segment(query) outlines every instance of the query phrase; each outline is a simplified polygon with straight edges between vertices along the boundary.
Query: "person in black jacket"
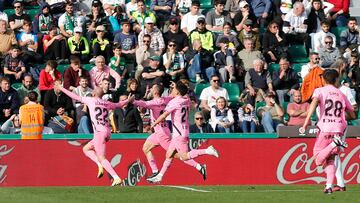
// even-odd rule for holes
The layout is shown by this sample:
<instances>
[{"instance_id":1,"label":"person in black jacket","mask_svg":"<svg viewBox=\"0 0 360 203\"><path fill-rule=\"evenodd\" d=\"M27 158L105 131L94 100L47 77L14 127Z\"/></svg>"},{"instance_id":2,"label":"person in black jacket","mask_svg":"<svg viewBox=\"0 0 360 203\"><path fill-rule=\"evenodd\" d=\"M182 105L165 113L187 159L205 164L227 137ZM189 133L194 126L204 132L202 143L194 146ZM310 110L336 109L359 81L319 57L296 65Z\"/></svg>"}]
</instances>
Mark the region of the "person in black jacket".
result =
<instances>
[{"instance_id":1,"label":"person in black jacket","mask_svg":"<svg viewBox=\"0 0 360 203\"><path fill-rule=\"evenodd\" d=\"M1 77L0 80L0 122L4 122L8 119L14 114L18 114L20 104L17 92L10 86L10 81L9 79L5 77Z\"/></svg>"},{"instance_id":2,"label":"person in black jacket","mask_svg":"<svg viewBox=\"0 0 360 203\"><path fill-rule=\"evenodd\" d=\"M313 0L312 3L311 10L308 16L308 20L307 23L308 25L307 29L307 33L315 33L321 30L321 28L319 22L324 22L322 21L326 20L326 15L323 8L321 0Z\"/></svg>"},{"instance_id":3,"label":"person in black jacket","mask_svg":"<svg viewBox=\"0 0 360 203\"><path fill-rule=\"evenodd\" d=\"M285 58L281 58L279 63L280 67L280 69L276 71L273 72L272 78L272 82L277 95L281 106L284 102L286 97L289 98L295 91L299 89L300 85L299 80L300 78L296 71L290 68L290 64L288 60Z\"/></svg>"},{"instance_id":4,"label":"person in black jacket","mask_svg":"<svg viewBox=\"0 0 360 203\"><path fill-rule=\"evenodd\" d=\"M139 112L135 106L131 104L127 104L121 108L115 110L114 113L114 117L115 125L116 129L115 130L116 132L125 133L142 133L143 131L143 123ZM120 101L125 100L129 97L125 95L121 95L123 96L120 96Z\"/></svg>"},{"instance_id":5,"label":"person in black jacket","mask_svg":"<svg viewBox=\"0 0 360 203\"><path fill-rule=\"evenodd\" d=\"M285 38L284 34L279 28L279 26L277 22L273 21L268 26L268 30L264 33L262 42L263 54L265 58L267 63L273 62L277 63L281 57L287 57L287 48L288 44Z\"/></svg>"},{"instance_id":6,"label":"person in black jacket","mask_svg":"<svg viewBox=\"0 0 360 203\"><path fill-rule=\"evenodd\" d=\"M210 124L206 122L202 112L196 112L194 116L195 124L191 125L190 128L190 133L214 133L214 131Z\"/></svg>"}]
</instances>

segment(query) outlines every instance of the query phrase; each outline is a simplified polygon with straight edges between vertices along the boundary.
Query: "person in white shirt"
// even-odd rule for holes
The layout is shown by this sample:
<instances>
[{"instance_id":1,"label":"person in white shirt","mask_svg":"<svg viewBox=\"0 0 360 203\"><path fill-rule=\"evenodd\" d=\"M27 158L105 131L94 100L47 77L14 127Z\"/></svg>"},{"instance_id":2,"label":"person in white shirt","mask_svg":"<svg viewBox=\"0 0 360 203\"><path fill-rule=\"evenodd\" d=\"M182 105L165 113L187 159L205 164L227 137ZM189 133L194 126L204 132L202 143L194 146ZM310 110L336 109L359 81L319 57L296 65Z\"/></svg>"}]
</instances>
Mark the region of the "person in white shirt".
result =
<instances>
[{"instance_id":1,"label":"person in white shirt","mask_svg":"<svg viewBox=\"0 0 360 203\"><path fill-rule=\"evenodd\" d=\"M137 0L132 0L126 4L126 12L129 19L133 18L132 17L131 14L133 13L131 12L137 11Z\"/></svg>"},{"instance_id":2,"label":"person in white shirt","mask_svg":"<svg viewBox=\"0 0 360 203\"><path fill-rule=\"evenodd\" d=\"M181 26L180 28L188 35L192 30L196 29L197 19L200 17L206 17L199 12L200 8L200 4L199 1L193 1L190 8L190 12L184 15L181 21Z\"/></svg>"},{"instance_id":3,"label":"person in white shirt","mask_svg":"<svg viewBox=\"0 0 360 203\"><path fill-rule=\"evenodd\" d=\"M335 49L336 45L336 36L332 33L330 31L330 22L328 21L324 21L322 22L321 23L321 31L318 32L313 35L312 40L312 47L313 51L318 52L319 52L320 49L325 47L325 37L330 36L332 37L333 41L332 47L333 46Z\"/></svg>"},{"instance_id":4,"label":"person in white shirt","mask_svg":"<svg viewBox=\"0 0 360 203\"><path fill-rule=\"evenodd\" d=\"M301 69L300 75L302 79L303 81L305 77L308 73L309 73L311 69L318 66L319 68L320 57L318 53L316 52L312 52L309 54L309 58L310 62L302 66Z\"/></svg>"},{"instance_id":5,"label":"person in white shirt","mask_svg":"<svg viewBox=\"0 0 360 203\"><path fill-rule=\"evenodd\" d=\"M287 38L289 42L293 42L297 43L302 44L306 41L308 34L306 33L307 29L307 16L303 3L297 1L294 5L292 10L285 15L283 27L283 31L286 35Z\"/></svg>"}]
</instances>

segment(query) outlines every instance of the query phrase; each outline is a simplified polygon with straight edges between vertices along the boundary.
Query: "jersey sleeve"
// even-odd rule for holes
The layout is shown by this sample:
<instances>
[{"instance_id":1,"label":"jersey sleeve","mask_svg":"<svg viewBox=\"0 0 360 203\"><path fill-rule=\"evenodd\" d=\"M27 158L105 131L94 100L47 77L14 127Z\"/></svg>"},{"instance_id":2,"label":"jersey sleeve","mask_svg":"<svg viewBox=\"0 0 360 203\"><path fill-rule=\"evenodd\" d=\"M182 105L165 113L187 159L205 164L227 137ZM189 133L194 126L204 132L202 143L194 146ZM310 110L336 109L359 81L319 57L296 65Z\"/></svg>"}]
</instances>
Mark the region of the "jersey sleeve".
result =
<instances>
[{"instance_id":1,"label":"jersey sleeve","mask_svg":"<svg viewBox=\"0 0 360 203\"><path fill-rule=\"evenodd\" d=\"M165 111L170 113L174 111L176 108L177 110L178 105L176 101L175 100L171 100L167 105L165 109Z\"/></svg>"},{"instance_id":2,"label":"jersey sleeve","mask_svg":"<svg viewBox=\"0 0 360 203\"><path fill-rule=\"evenodd\" d=\"M316 99L320 100L321 98L321 93L318 88L314 90L312 97L312 99Z\"/></svg>"},{"instance_id":3,"label":"jersey sleeve","mask_svg":"<svg viewBox=\"0 0 360 203\"><path fill-rule=\"evenodd\" d=\"M74 94L76 93L71 92L68 90L62 87L61 86L61 91L67 95L71 98L77 101L79 101L83 103L87 104L85 100L84 102L84 99L78 95Z\"/></svg>"},{"instance_id":4,"label":"jersey sleeve","mask_svg":"<svg viewBox=\"0 0 360 203\"><path fill-rule=\"evenodd\" d=\"M110 109L114 109L123 107L124 105L128 103L128 99L122 101L120 101L117 103L109 102L107 105L108 108Z\"/></svg>"},{"instance_id":5,"label":"jersey sleeve","mask_svg":"<svg viewBox=\"0 0 360 203\"><path fill-rule=\"evenodd\" d=\"M345 111L354 111L353 107L349 100L348 99L344 94L343 96L345 103Z\"/></svg>"}]
</instances>

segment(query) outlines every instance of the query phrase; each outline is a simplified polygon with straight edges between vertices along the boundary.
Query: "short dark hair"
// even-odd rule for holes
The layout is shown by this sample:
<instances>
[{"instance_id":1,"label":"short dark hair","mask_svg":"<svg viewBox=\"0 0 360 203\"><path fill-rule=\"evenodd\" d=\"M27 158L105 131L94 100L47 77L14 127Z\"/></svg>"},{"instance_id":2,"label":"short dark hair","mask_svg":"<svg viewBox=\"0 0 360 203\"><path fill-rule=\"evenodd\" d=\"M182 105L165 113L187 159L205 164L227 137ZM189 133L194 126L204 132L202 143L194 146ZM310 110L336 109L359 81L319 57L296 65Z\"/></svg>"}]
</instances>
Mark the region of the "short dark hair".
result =
<instances>
[{"instance_id":1,"label":"short dark hair","mask_svg":"<svg viewBox=\"0 0 360 203\"><path fill-rule=\"evenodd\" d=\"M330 26L331 24L329 20L325 20L321 21L321 27L322 25L326 25Z\"/></svg>"},{"instance_id":2,"label":"short dark hair","mask_svg":"<svg viewBox=\"0 0 360 203\"><path fill-rule=\"evenodd\" d=\"M334 85L336 83L339 76L339 74L337 70L333 69L327 69L323 72L322 76L325 81L327 84L331 84Z\"/></svg>"},{"instance_id":3,"label":"short dark hair","mask_svg":"<svg viewBox=\"0 0 360 203\"><path fill-rule=\"evenodd\" d=\"M78 56L74 55L70 55L70 63L80 62L80 58Z\"/></svg>"},{"instance_id":4,"label":"short dark hair","mask_svg":"<svg viewBox=\"0 0 360 203\"><path fill-rule=\"evenodd\" d=\"M159 95L162 95L164 91L164 86L160 84L153 84L156 85L156 88L159 93Z\"/></svg>"},{"instance_id":5,"label":"short dark hair","mask_svg":"<svg viewBox=\"0 0 360 203\"><path fill-rule=\"evenodd\" d=\"M147 34L144 34L143 38L145 38L146 37L151 39L151 35Z\"/></svg>"},{"instance_id":6,"label":"short dark hair","mask_svg":"<svg viewBox=\"0 0 360 203\"><path fill-rule=\"evenodd\" d=\"M188 86L183 83L184 82L178 81L177 80L175 88L179 91L180 95L183 96L187 94L188 92Z\"/></svg>"},{"instance_id":7,"label":"short dark hair","mask_svg":"<svg viewBox=\"0 0 360 203\"><path fill-rule=\"evenodd\" d=\"M4 81L8 82L9 83L10 83L10 79L6 77L0 77L0 83L2 83Z\"/></svg>"},{"instance_id":8,"label":"short dark hair","mask_svg":"<svg viewBox=\"0 0 360 203\"><path fill-rule=\"evenodd\" d=\"M113 50L118 49L120 49L121 51L122 47L120 43L115 43L113 46Z\"/></svg>"},{"instance_id":9,"label":"short dark hair","mask_svg":"<svg viewBox=\"0 0 360 203\"><path fill-rule=\"evenodd\" d=\"M28 93L28 97L30 101L35 102L38 100L38 93L34 91L31 91Z\"/></svg>"},{"instance_id":10,"label":"short dark hair","mask_svg":"<svg viewBox=\"0 0 360 203\"><path fill-rule=\"evenodd\" d=\"M357 19L355 17L351 17L348 19L348 23L349 21L353 21L357 22Z\"/></svg>"},{"instance_id":11,"label":"short dark hair","mask_svg":"<svg viewBox=\"0 0 360 203\"><path fill-rule=\"evenodd\" d=\"M311 57L313 55L319 55L319 53L317 52L310 52L309 56Z\"/></svg>"},{"instance_id":12,"label":"short dark hair","mask_svg":"<svg viewBox=\"0 0 360 203\"><path fill-rule=\"evenodd\" d=\"M17 44L11 46L11 50L15 49L20 50L20 46Z\"/></svg>"},{"instance_id":13,"label":"short dark hair","mask_svg":"<svg viewBox=\"0 0 360 203\"><path fill-rule=\"evenodd\" d=\"M73 6L74 5L72 1L66 0L65 5L66 6Z\"/></svg>"},{"instance_id":14,"label":"short dark hair","mask_svg":"<svg viewBox=\"0 0 360 203\"><path fill-rule=\"evenodd\" d=\"M224 6L226 2L223 1L225 0L214 0L214 5L217 6L219 4L224 4Z\"/></svg>"},{"instance_id":15,"label":"short dark hair","mask_svg":"<svg viewBox=\"0 0 360 203\"><path fill-rule=\"evenodd\" d=\"M83 75L79 77L80 81L82 79L89 80L89 78L87 76Z\"/></svg>"},{"instance_id":16,"label":"short dark hair","mask_svg":"<svg viewBox=\"0 0 360 203\"><path fill-rule=\"evenodd\" d=\"M196 0L194 2L193 0L191 6L196 6L200 7L200 2Z\"/></svg>"},{"instance_id":17,"label":"short dark hair","mask_svg":"<svg viewBox=\"0 0 360 203\"><path fill-rule=\"evenodd\" d=\"M210 77L211 81L214 77L218 77L218 78L220 77L216 74L215 74Z\"/></svg>"},{"instance_id":18,"label":"short dark hair","mask_svg":"<svg viewBox=\"0 0 360 203\"><path fill-rule=\"evenodd\" d=\"M49 60L46 62L46 66L47 65L51 67L56 70L58 65L58 63L54 60Z\"/></svg>"}]
</instances>

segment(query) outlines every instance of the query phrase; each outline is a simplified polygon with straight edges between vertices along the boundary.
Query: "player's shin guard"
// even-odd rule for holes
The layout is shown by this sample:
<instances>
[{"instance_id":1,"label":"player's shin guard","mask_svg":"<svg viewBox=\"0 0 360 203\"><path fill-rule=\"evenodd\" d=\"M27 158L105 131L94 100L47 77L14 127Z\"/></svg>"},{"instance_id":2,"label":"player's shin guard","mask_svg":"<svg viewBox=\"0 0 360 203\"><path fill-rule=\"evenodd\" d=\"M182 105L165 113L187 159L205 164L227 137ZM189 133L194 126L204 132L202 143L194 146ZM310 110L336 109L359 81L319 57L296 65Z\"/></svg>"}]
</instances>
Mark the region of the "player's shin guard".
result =
<instances>
[{"instance_id":1,"label":"player's shin guard","mask_svg":"<svg viewBox=\"0 0 360 203\"><path fill-rule=\"evenodd\" d=\"M207 154L206 151L206 149L196 149L192 150L189 152L188 153L189 158L192 159L196 158L197 157L202 155Z\"/></svg>"},{"instance_id":2,"label":"player's shin guard","mask_svg":"<svg viewBox=\"0 0 360 203\"><path fill-rule=\"evenodd\" d=\"M164 175L167 170L170 166L172 161L172 159L166 159L163 164L163 165L159 174L162 176Z\"/></svg>"},{"instance_id":3,"label":"player's shin guard","mask_svg":"<svg viewBox=\"0 0 360 203\"><path fill-rule=\"evenodd\" d=\"M335 158L335 162L334 162L336 167L336 171L335 176L336 174L337 185L340 187L345 187L345 184L343 176L342 169L341 161L339 156L338 154Z\"/></svg>"},{"instance_id":4,"label":"player's shin guard","mask_svg":"<svg viewBox=\"0 0 360 203\"><path fill-rule=\"evenodd\" d=\"M108 173L115 179L117 177L118 177L117 173L115 171L108 160L106 159L102 160L101 163L102 165Z\"/></svg>"},{"instance_id":5,"label":"player's shin guard","mask_svg":"<svg viewBox=\"0 0 360 203\"><path fill-rule=\"evenodd\" d=\"M89 151L84 151L84 154L97 164L99 166L101 166L101 164L98 159L95 153L95 151L91 150L87 150Z\"/></svg>"},{"instance_id":6,"label":"player's shin guard","mask_svg":"<svg viewBox=\"0 0 360 203\"><path fill-rule=\"evenodd\" d=\"M151 169L153 173L158 172L158 169L155 158L151 155L152 156L147 156L147 159Z\"/></svg>"},{"instance_id":7,"label":"player's shin guard","mask_svg":"<svg viewBox=\"0 0 360 203\"><path fill-rule=\"evenodd\" d=\"M190 160L183 161L184 163L190 166L195 167L199 164L198 163L192 159L188 159Z\"/></svg>"},{"instance_id":8,"label":"player's shin guard","mask_svg":"<svg viewBox=\"0 0 360 203\"><path fill-rule=\"evenodd\" d=\"M334 163L334 161L332 160L328 160L327 165L326 163L325 171L327 176L327 180L326 185L328 186L332 185L335 178L335 174L336 170Z\"/></svg>"}]
</instances>

